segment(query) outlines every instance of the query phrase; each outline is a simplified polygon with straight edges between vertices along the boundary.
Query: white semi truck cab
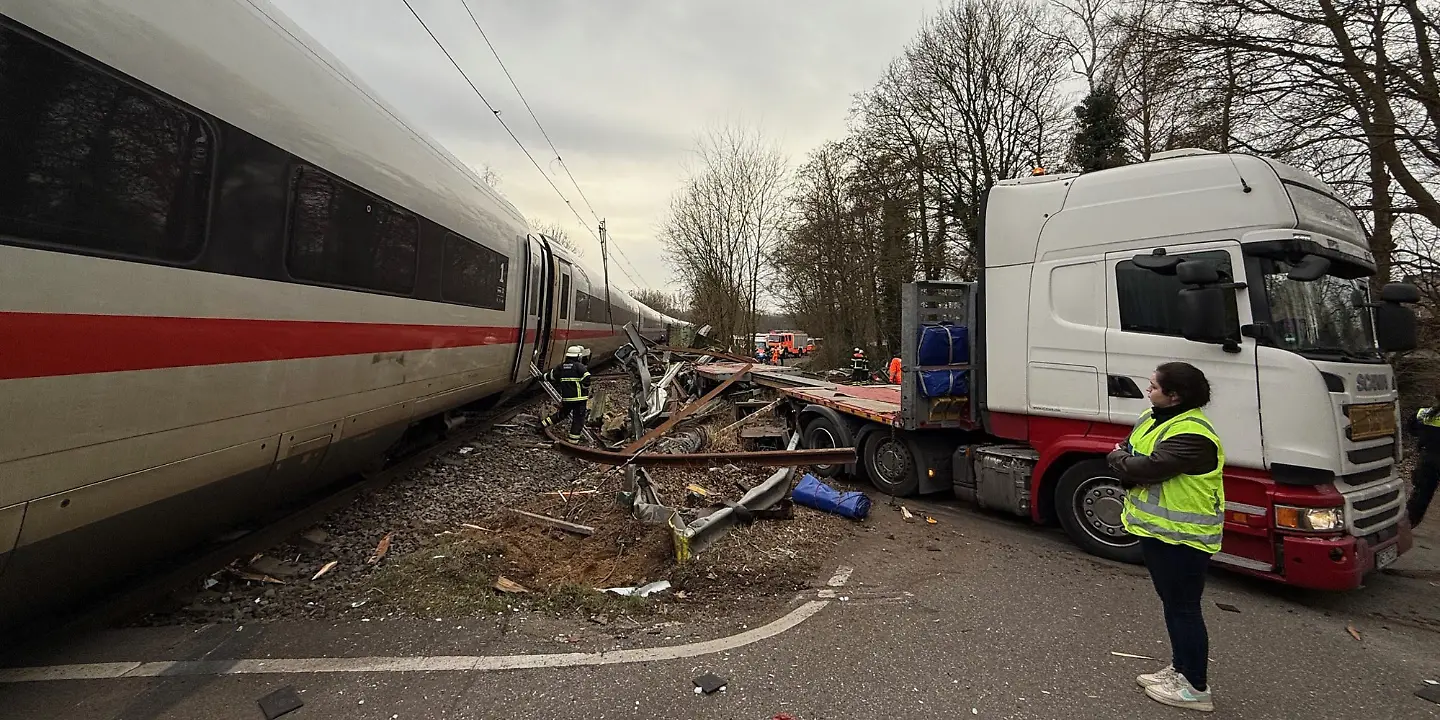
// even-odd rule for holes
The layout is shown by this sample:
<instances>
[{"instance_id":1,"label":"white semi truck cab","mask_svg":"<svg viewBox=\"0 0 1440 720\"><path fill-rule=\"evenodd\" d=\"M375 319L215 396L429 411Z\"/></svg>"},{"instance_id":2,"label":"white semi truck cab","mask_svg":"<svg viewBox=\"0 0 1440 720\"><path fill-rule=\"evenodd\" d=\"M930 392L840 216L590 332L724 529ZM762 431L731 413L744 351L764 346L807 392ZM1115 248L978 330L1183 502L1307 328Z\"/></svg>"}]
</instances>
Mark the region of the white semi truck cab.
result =
<instances>
[{"instance_id":1,"label":"white semi truck cab","mask_svg":"<svg viewBox=\"0 0 1440 720\"><path fill-rule=\"evenodd\" d=\"M809 444L853 444L861 454L853 469L889 493L949 490L982 506L1060 523L1078 544L1097 555L1138 562L1138 544L1120 525L1123 491L1103 459L1150 405L1142 392L1157 365L1179 359L1201 368L1213 386L1207 411L1225 448L1225 536L1217 561L1243 572L1311 588L1349 589L1411 547L1403 479L1396 470L1401 448L1396 383L1382 352L1414 347L1416 288L1402 283L1387 284L1375 298L1370 291L1375 264L1358 219L1323 181L1292 167L1259 157L1193 150L1169 152L1144 163L1092 173L1039 176L1001 182L991 189L985 209L980 281L973 283L924 282L907 285L902 301L903 377L895 413L887 413L879 388L859 388L833 396L787 389L810 404L795 411ZM917 348L925 326L966 326L968 346L939 366L920 358Z\"/></svg>"}]
</instances>

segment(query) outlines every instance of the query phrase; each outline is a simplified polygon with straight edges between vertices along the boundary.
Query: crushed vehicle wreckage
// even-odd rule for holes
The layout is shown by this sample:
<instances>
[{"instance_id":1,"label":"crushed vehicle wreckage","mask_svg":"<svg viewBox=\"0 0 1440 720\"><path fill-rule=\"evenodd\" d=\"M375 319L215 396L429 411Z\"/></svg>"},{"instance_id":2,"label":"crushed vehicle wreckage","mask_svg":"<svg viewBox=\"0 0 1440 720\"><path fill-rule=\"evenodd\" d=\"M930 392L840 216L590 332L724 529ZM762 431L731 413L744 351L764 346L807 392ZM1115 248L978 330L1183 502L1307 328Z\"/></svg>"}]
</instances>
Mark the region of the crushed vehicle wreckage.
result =
<instances>
[{"instance_id":1,"label":"crushed vehicle wreckage","mask_svg":"<svg viewBox=\"0 0 1440 720\"><path fill-rule=\"evenodd\" d=\"M731 406L740 417L716 433L728 433L765 416L779 404L757 400L721 402L722 396L753 392L739 388L751 366L744 358L702 348L683 348L649 343L630 325L624 327L630 342L617 350L616 359L632 382L629 406L613 413L608 408L608 398L597 398L588 418L601 426L598 433L587 427L586 437L594 446L566 441L551 428L544 430L557 449L579 459L620 471L624 478L617 499L637 519L670 527L677 561L684 562L705 549L732 527L762 518L791 518L789 495L798 479L797 468L810 465L840 465L856 462L854 448L799 449L800 434L769 427L751 433L739 432L736 437L757 445L767 438L783 437L784 449L702 452L712 439L704 423ZM646 468L667 467L711 467L719 465L777 467L778 471L746 490L737 501L712 502L697 508L667 503ZM716 359L748 363L742 369L704 394L699 393L704 382L693 367ZM709 495L703 489L690 484L690 497Z\"/></svg>"}]
</instances>

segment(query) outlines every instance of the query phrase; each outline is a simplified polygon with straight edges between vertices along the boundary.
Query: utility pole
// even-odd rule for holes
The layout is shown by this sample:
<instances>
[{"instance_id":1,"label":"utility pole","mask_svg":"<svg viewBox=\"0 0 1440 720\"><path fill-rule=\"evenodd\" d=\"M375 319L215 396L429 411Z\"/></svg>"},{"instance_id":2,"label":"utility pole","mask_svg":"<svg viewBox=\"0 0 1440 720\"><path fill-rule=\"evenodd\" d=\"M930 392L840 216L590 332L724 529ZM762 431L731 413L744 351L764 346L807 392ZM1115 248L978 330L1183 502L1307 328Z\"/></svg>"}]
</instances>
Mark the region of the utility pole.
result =
<instances>
[{"instance_id":1,"label":"utility pole","mask_svg":"<svg viewBox=\"0 0 1440 720\"><path fill-rule=\"evenodd\" d=\"M607 235L606 221L602 219L599 225L599 235L602 257L602 267L604 275L605 289L605 297L607 309L607 321L613 328L613 306L611 302L610 286L608 272Z\"/></svg>"}]
</instances>

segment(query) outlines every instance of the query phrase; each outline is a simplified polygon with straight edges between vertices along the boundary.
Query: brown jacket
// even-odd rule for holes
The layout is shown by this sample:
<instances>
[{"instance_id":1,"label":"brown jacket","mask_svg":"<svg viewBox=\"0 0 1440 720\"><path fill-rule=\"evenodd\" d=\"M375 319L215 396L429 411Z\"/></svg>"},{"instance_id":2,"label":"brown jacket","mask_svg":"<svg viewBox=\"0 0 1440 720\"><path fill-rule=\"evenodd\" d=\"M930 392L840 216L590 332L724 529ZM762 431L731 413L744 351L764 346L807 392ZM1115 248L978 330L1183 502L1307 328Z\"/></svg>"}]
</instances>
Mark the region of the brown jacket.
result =
<instances>
[{"instance_id":1,"label":"brown jacket","mask_svg":"<svg viewBox=\"0 0 1440 720\"><path fill-rule=\"evenodd\" d=\"M1167 439L1157 444L1148 456L1135 454L1124 449L1116 449L1107 455L1107 462L1120 476L1121 485L1128 487L1158 483L1182 474L1199 475L1213 471L1218 463L1218 449L1214 443L1203 436L1192 434L1182 434Z\"/></svg>"}]
</instances>

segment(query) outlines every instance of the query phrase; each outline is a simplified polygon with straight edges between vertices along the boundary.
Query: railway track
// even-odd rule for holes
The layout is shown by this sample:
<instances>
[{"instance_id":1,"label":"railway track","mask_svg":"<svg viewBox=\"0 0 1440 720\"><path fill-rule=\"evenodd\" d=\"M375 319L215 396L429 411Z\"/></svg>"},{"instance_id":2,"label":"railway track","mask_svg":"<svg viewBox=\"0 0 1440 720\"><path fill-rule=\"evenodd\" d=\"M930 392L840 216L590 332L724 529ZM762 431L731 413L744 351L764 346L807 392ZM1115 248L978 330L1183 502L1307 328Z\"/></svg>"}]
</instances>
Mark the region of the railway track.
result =
<instances>
[{"instance_id":1,"label":"railway track","mask_svg":"<svg viewBox=\"0 0 1440 720\"><path fill-rule=\"evenodd\" d=\"M406 454L380 470L343 481L261 523L241 536L179 559L172 559L166 567L146 574L60 615L8 631L12 637L0 646L21 649L39 641L51 644L119 625L154 608L172 594L219 571L237 559L260 553L301 533L361 497L375 493L425 466L436 458L460 449L523 412L526 404L542 395L533 387L523 392L505 396L493 407L451 428L437 441L408 447Z\"/></svg>"}]
</instances>

